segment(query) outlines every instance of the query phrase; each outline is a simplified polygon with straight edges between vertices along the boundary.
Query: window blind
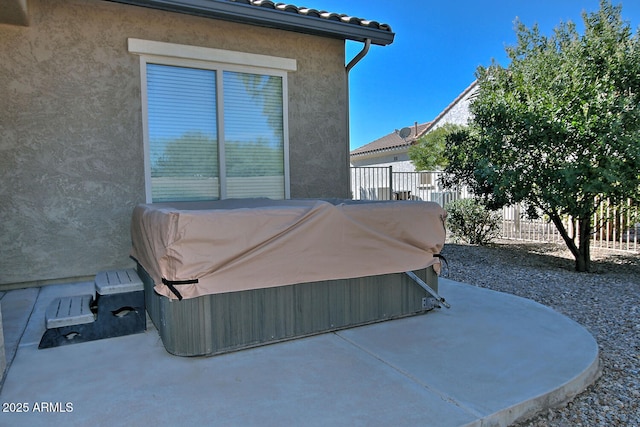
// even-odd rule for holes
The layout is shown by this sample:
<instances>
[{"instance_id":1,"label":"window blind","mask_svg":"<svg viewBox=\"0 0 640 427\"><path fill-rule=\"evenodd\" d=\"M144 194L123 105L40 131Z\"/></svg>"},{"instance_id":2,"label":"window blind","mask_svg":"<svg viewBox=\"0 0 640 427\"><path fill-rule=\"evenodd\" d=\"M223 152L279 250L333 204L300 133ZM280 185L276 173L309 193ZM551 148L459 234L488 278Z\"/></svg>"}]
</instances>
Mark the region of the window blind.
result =
<instances>
[{"instance_id":1,"label":"window blind","mask_svg":"<svg viewBox=\"0 0 640 427\"><path fill-rule=\"evenodd\" d=\"M283 87L283 77L277 76L217 70L209 70L147 63L147 113L152 202L175 201L214 200L223 197L232 198L265 197L280 199L286 198ZM218 126L217 120L221 116L225 126ZM220 170L225 170L225 176L220 176ZM225 158L218 158L223 151ZM220 96L223 104L217 104ZM218 146L223 143L224 151ZM218 134L224 128L224 135Z\"/></svg>"},{"instance_id":2,"label":"window blind","mask_svg":"<svg viewBox=\"0 0 640 427\"><path fill-rule=\"evenodd\" d=\"M225 164L227 197L268 197L278 199L285 198L284 160L283 108L282 77L237 72L223 71Z\"/></svg>"},{"instance_id":3,"label":"window blind","mask_svg":"<svg viewBox=\"0 0 640 427\"><path fill-rule=\"evenodd\" d=\"M216 109L216 71L152 64L147 64L147 95L149 146L149 156L151 165L152 201L157 202L177 200L214 200L219 198L219 172Z\"/></svg>"}]
</instances>

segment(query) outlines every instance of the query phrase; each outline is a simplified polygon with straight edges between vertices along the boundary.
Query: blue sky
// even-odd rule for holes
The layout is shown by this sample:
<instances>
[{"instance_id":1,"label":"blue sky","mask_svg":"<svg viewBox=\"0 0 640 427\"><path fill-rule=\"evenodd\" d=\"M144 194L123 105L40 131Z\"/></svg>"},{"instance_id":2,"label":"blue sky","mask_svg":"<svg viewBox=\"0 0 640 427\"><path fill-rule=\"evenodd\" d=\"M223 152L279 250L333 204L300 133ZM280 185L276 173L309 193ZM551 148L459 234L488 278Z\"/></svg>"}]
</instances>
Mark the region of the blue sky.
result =
<instances>
[{"instance_id":1,"label":"blue sky","mask_svg":"<svg viewBox=\"0 0 640 427\"><path fill-rule=\"evenodd\" d=\"M490 65L492 57L504 66L508 65L504 47L515 43L514 21L517 17L530 28L536 22L544 35L549 35L560 22L574 21L582 34L582 11L595 12L599 7L599 0L293 0L288 3L333 12L342 13L389 24L396 34L394 42L388 46L372 46L367 56L353 68L350 74L350 90L351 110L350 125L352 150L403 127L430 121L475 80L474 73L479 65ZM640 24L640 0L613 0L613 4L622 4L622 17L632 25L635 34ZM362 49L361 43L347 42L346 63Z\"/></svg>"}]
</instances>

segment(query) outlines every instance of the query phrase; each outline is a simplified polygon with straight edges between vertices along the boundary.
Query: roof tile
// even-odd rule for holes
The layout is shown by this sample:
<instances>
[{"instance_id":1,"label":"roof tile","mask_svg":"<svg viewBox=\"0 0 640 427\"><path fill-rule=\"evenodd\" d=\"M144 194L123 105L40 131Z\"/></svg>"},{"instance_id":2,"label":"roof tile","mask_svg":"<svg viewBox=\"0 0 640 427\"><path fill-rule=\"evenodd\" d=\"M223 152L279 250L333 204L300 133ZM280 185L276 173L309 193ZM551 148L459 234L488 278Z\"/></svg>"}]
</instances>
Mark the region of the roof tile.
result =
<instances>
[{"instance_id":1,"label":"roof tile","mask_svg":"<svg viewBox=\"0 0 640 427\"><path fill-rule=\"evenodd\" d=\"M253 4L257 6L270 8L271 9L275 9L276 7L275 3L269 0L254 0Z\"/></svg>"},{"instance_id":2,"label":"roof tile","mask_svg":"<svg viewBox=\"0 0 640 427\"><path fill-rule=\"evenodd\" d=\"M389 32L393 32L390 25L343 14L321 10L285 3L275 3L270 0L225 0L229 2L240 3L260 7L264 7L281 11L299 14L299 15L315 17L335 21L340 21L344 23L377 29Z\"/></svg>"},{"instance_id":3,"label":"roof tile","mask_svg":"<svg viewBox=\"0 0 640 427\"><path fill-rule=\"evenodd\" d=\"M263 26L302 33L362 42L369 41L374 44L384 46L391 44L396 36L389 25L348 15L320 10L269 0L107 0L114 2L174 12L225 20L253 25Z\"/></svg>"},{"instance_id":4,"label":"roof tile","mask_svg":"<svg viewBox=\"0 0 640 427\"><path fill-rule=\"evenodd\" d=\"M349 155L354 156L376 152L380 152L392 150L413 145L417 139L424 135L429 128L432 122L427 122L429 123L419 124L415 123L414 125L409 127L411 131L409 135L404 139L399 136L399 131L397 130L374 141L352 151Z\"/></svg>"}]
</instances>

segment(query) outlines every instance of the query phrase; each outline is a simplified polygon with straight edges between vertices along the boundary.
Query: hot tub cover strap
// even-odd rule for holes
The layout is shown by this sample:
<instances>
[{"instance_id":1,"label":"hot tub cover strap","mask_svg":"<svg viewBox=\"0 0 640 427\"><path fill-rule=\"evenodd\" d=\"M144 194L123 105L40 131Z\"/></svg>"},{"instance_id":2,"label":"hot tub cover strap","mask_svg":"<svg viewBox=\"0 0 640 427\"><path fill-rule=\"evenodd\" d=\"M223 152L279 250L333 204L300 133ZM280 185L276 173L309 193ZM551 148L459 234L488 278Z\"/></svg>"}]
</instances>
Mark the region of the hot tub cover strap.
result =
<instances>
[{"instance_id":1,"label":"hot tub cover strap","mask_svg":"<svg viewBox=\"0 0 640 427\"><path fill-rule=\"evenodd\" d=\"M198 279L188 280L174 281L170 281L163 277L162 279L162 283L167 286L170 290L178 299L178 300L182 300L183 298L179 291L176 289L174 285L181 285L196 284L200 281Z\"/></svg>"}]
</instances>

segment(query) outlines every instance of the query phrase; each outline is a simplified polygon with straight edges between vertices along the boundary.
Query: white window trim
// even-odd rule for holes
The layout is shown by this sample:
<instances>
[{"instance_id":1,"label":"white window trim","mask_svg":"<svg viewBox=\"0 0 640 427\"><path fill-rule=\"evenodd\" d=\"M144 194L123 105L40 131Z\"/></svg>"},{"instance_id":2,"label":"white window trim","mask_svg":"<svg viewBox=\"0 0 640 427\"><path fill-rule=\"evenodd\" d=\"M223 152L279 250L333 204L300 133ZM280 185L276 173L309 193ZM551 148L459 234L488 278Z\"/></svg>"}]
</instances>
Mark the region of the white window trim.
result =
<instances>
[{"instance_id":1,"label":"white window trim","mask_svg":"<svg viewBox=\"0 0 640 427\"><path fill-rule=\"evenodd\" d=\"M128 52L140 55L141 95L143 122L143 135L145 190L146 203L152 203L150 147L148 121L147 75L146 71L148 63L207 69L219 71L232 71L272 75L281 77L283 84L283 121L285 198L290 199L289 135L288 128L288 91L287 72L297 71L297 61L293 59L210 48L128 38ZM224 122L218 117L219 155L224 159ZM220 192L220 199L226 198L226 185L221 178ZM222 178L226 175L223 161L219 173ZM217 91L219 98L224 89ZM221 115L222 109L218 109L218 114Z\"/></svg>"},{"instance_id":2,"label":"white window trim","mask_svg":"<svg viewBox=\"0 0 640 427\"><path fill-rule=\"evenodd\" d=\"M297 71L297 61L293 59L241 52L194 46L130 38L128 40L128 49L130 53L142 55L164 56L179 59L197 60L238 65L277 69L284 71Z\"/></svg>"}]
</instances>

